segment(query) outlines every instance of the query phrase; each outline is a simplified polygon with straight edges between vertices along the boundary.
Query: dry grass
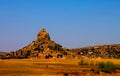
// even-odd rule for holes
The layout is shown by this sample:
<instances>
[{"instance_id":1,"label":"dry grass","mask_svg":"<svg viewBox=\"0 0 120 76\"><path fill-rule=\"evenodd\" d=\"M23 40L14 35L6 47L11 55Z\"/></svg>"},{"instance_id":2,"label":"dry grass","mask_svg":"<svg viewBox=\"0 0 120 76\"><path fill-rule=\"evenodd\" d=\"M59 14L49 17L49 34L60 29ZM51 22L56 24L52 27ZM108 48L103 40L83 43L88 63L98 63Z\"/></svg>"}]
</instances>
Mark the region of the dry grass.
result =
<instances>
[{"instance_id":1,"label":"dry grass","mask_svg":"<svg viewBox=\"0 0 120 76\"><path fill-rule=\"evenodd\" d=\"M58 59L54 60L56 59L19 59L21 60L15 59L11 59L9 60L0 60L0 76L48 76L46 75L51 76L49 75L54 76L54 75L57 76L63 76L64 71L65 72L76 71L80 70L80 66L77 65L78 60L72 60L70 63L70 60Z\"/></svg>"},{"instance_id":2,"label":"dry grass","mask_svg":"<svg viewBox=\"0 0 120 76\"><path fill-rule=\"evenodd\" d=\"M96 65L100 62L111 62L115 64L120 64L120 59L107 59L95 58L91 58L87 59L87 58L83 60L88 62L88 64L92 64L91 63L95 65Z\"/></svg>"},{"instance_id":3,"label":"dry grass","mask_svg":"<svg viewBox=\"0 0 120 76\"><path fill-rule=\"evenodd\" d=\"M64 76L64 73L69 73L69 76L94 76L92 75L98 76L102 76L106 75L107 76L111 76L110 74L100 73L102 74L97 74L90 72L91 68L97 69L96 67L92 66L82 66L78 65L79 59L11 59L7 60L0 60L0 76ZM111 61L115 63L116 64L120 64L120 60L114 59L84 59L87 60L89 62L96 62L93 64L95 64L100 61L105 61L103 62L110 61ZM117 74L111 74L114 76L119 76L120 74L120 73L115 73Z\"/></svg>"}]
</instances>

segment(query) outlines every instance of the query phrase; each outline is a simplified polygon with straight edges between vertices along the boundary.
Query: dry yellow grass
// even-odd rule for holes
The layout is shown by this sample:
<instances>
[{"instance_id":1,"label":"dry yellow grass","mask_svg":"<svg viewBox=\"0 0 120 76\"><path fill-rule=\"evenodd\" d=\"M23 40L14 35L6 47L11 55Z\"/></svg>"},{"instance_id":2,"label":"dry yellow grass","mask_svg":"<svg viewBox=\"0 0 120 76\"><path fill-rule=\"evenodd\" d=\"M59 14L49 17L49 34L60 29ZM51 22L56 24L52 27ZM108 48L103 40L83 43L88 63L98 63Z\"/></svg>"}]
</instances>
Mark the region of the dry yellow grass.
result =
<instances>
[{"instance_id":1,"label":"dry yellow grass","mask_svg":"<svg viewBox=\"0 0 120 76\"><path fill-rule=\"evenodd\" d=\"M95 65L96 65L100 62L108 62L109 61L114 63L115 64L120 64L120 59L107 59L95 58L87 58L83 60L86 61L90 64L93 63Z\"/></svg>"},{"instance_id":2,"label":"dry yellow grass","mask_svg":"<svg viewBox=\"0 0 120 76\"><path fill-rule=\"evenodd\" d=\"M90 71L92 67L93 68L97 68L96 67L86 66L82 66L78 65L79 59L34 59L30 58L32 59L12 59L4 60L0 60L0 76L64 76L64 73L69 73L69 76L94 76L92 75L97 76L119 76L120 74L120 73L110 74L100 73L102 74L96 74ZM88 61L89 62L91 61L96 62L103 61L107 62L105 61L111 61L117 64L120 64L120 60L116 59L84 59Z\"/></svg>"},{"instance_id":3,"label":"dry yellow grass","mask_svg":"<svg viewBox=\"0 0 120 76\"><path fill-rule=\"evenodd\" d=\"M65 72L76 71L80 70L80 66L76 63L78 63L78 60L66 59L68 60L62 59L9 59L7 60L0 60L0 76L63 76L64 71Z\"/></svg>"}]
</instances>

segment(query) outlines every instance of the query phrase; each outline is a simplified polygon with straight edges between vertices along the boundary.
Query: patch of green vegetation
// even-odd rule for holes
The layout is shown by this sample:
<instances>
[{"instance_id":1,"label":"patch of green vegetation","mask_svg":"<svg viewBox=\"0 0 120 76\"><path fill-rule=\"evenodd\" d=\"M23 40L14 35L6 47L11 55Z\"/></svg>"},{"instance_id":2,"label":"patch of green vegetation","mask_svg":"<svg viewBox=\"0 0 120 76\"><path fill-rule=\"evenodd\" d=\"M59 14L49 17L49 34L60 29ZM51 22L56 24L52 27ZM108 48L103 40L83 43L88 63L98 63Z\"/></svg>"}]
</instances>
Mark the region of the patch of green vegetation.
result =
<instances>
[{"instance_id":1,"label":"patch of green vegetation","mask_svg":"<svg viewBox=\"0 0 120 76\"><path fill-rule=\"evenodd\" d=\"M77 63L82 66L92 67L96 67L100 68L101 71L107 73L111 73L116 72L117 69L120 70L120 64L114 64L114 63L109 61L107 62L99 62L95 64L95 62L90 62L83 60L81 60ZM92 72L93 70L95 68L92 68Z\"/></svg>"},{"instance_id":2,"label":"patch of green vegetation","mask_svg":"<svg viewBox=\"0 0 120 76\"><path fill-rule=\"evenodd\" d=\"M116 71L116 69L119 69L120 71L120 65L116 64L112 63L114 62L107 61L109 62L100 62L98 65L101 70L102 71L107 73L111 73Z\"/></svg>"},{"instance_id":3,"label":"patch of green vegetation","mask_svg":"<svg viewBox=\"0 0 120 76\"><path fill-rule=\"evenodd\" d=\"M116 66L117 67L115 68L120 70L120 64L117 64Z\"/></svg>"}]
</instances>

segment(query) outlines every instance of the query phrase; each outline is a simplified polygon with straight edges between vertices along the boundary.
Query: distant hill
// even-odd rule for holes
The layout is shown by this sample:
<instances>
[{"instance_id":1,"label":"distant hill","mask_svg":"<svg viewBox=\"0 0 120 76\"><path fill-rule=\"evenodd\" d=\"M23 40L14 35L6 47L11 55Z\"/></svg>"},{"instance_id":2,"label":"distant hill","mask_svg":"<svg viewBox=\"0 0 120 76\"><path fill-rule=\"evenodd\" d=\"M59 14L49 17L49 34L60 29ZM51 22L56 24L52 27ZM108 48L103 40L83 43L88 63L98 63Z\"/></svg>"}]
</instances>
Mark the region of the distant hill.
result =
<instances>
[{"instance_id":1,"label":"distant hill","mask_svg":"<svg viewBox=\"0 0 120 76\"><path fill-rule=\"evenodd\" d=\"M91 58L98 58L96 57L105 58L120 58L120 44L114 44L112 45L105 45L93 46L81 48L70 49L70 51L71 51L77 56L83 56Z\"/></svg>"},{"instance_id":2,"label":"distant hill","mask_svg":"<svg viewBox=\"0 0 120 76\"><path fill-rule=\"evenodd\" d=\"M0 55L6 55L8 53L4 52L0 52Z\"/></svg>"},{"instance_id":3,"label":"distant hill","mask_svg":"<svg viewBox=\"0 0 120 76\"><path fill-rule=\"evenodd\" d=\"M0 54L1 58L5 58L3 59L8 58L46 58L44 59L53 58L82 58L86 57L91 58L99 58L97 57L104 58L120 58L120 44L109 45L93 46L81 48L68 49L63 47L63 46L51 40L51 39L48 32L44 29L42 29L37 35L37 39L34 41L33 41L28 45L16 51L10 52L9 54L7 53L1 52Z\"/></svg>"},{"instance_id":4,"label":"distant hill","mask_svg":"<svg viewBox=\"0 0 120 76\"><path fill-rule=\"evenodd\" d=\"M1 58L5 57L9 54L5 52L0 52L0 58Z\"/></svg>"}]
</instances>

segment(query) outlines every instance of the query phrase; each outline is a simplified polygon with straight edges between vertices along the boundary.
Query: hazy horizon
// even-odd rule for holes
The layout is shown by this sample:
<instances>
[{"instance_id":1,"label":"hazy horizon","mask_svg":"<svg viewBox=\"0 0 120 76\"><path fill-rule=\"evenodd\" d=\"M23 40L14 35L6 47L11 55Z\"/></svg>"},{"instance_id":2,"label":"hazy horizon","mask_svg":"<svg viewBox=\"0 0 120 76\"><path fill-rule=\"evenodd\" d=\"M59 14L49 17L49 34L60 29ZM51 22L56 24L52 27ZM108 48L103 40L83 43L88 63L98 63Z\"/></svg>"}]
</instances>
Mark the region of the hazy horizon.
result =
<instances>
[{"instance_id":1,"label":"hazy horizon","mask_svg":"<svg viewBox=\"0 0 120 76\"><path fill-rule=\"evenodd\" d=\"M6 51L4 52L14 51L19 49L27 45L33 41L34 40L35 40L38 33L42 28L44 28L49 32L51 39L52 40L68 48L75 48L89 46L97 45L112 44L119 44L120 40L120 35L119 31L120 27L120 1L118 0L0 0L0 36L1 34L0 41L0 51Z\"/></svg>"}]
</instances>

